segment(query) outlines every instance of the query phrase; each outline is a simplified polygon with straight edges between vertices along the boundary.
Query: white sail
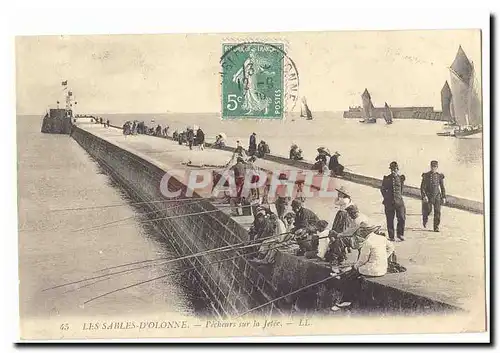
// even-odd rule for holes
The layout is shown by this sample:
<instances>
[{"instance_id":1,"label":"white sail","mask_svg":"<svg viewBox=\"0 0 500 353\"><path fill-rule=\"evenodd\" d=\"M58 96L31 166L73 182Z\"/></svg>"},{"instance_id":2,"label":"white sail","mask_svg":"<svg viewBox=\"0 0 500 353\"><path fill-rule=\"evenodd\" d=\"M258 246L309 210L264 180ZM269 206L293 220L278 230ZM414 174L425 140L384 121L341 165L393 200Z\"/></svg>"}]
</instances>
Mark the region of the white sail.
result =
<instances>
[{"instance_id":1,"label":"white sail","mask_svg":"<svg viewBox=\"0 0 500 353\"><path fill-rule=\"evenodd\" d=\"M304 96L301 101L301 112L300 116L302 117L306 117L309 120L313 119L312 118L312 114L307 104L306 98Z\"/></svg>"},{"instance_id":2,"label":"white sail","mask_svg":"<svg viewBox=\"0 0 500 353\"><path fill-rule=\"evenodd\" d=\"M482 126L482 112L480 88L474 68L473 67L473 71L470 84L469 110L469 121L470 125Z\"/></svg>"},{"instance_id":3,"label":"white sail","mask_svg":"<svg viewBox=\"0 0 500 353\"><path fill-rule=\"evenodd\" d=\"M457 55L450 69L451 83L450 87L452 96L452 112L458 125L462 126L475 125L482 125L482 120L481 103L476 76L473 65L466 56L460 46Z\"/></svg>"},{"instance_id":4,"label":"white sail","mask_svg":"<svg viewBox=\"0 0 500 353\"><path fill-rule=\"evenodd\" d=\"M306 112L304 103L302 100L301 105L301 110L300 117L306 117Z\"/></svg>"},{"instance_id":5,"label":"white sail","mask_svg":"<svg viewBox=\"0 0 500 353\"><path fill-rule=\"evenodd\" d=\"M458 77L454 72L455 71L450 70L451 75L451 86L453 107L455 114L455 120L459 126L463 126L467 125L465 114L469 115L469 105L470 91L469 86Z\"/></svg>"},{"instance_id":6,"label":"white sail","mask_svg":"<svg viewBox=\"0 0 500 353\"><path fill-rule=\"evenodd\" d=\"M372 113L373 105L371 101L371 96L366 88L361 97L362 97L362 101L365 118L366 119L368 119L372 117Z\"/></svg>"},{"instance_id":7,"label":"white sail","mask_svg":"<svg viewBox=\"0 0 500 353\"><path fill-rule=\"evenodd\" d=\"M383 116L386 122L387 123L389 124L393 122L393 115L392 111L386 102L385 101L384 110Z\"/></svg>"},{"instance_id":8,"label":"white sail","mask_svg":"<svg viewBox=\"0 0 500 353\"><path fill-rule=\"evenodd\" d=\"M455 119L452 106L452 95L451 90L449 86L448 81L446 81L441 91L441 105L443 117L445 121L451 122L453 123Z\"/></svg>"}]
</instances>

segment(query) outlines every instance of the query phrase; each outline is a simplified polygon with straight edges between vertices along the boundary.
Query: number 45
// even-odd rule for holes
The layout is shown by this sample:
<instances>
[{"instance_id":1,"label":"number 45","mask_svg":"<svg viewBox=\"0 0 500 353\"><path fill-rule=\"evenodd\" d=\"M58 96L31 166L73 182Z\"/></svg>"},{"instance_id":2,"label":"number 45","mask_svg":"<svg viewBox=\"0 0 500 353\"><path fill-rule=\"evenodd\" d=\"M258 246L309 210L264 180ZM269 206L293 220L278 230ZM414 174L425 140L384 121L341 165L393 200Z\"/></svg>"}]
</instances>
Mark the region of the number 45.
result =
<instances>
[{"instance_id":1,"label":"number 45","mask_svg":"<svg viewBox=\"0 0 500 353\"><path fill-rule=\"evenodd\" d=\"M237 109L239 101L240 103L242 98L242 97L235 94L228 94L227 98L228 100L226 107L229 111L233 111Z\"/></svg>"}]
</instances>

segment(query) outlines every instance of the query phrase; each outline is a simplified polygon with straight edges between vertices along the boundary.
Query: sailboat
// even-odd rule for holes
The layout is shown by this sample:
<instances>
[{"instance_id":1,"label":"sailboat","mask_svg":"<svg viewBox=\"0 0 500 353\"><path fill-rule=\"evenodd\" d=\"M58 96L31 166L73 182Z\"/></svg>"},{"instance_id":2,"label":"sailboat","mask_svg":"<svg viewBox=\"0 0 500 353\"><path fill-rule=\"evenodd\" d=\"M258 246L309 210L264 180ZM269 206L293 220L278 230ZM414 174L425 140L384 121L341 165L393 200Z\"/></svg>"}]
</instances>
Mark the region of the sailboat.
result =
<instances>
[{"instance_id":1,"label":"sailboat","mask_svg":"<svg viewBox=\"0 0 500 353\"><path fill-rule=\"evenodd\" d=\"M373 104L371 100L371 96L367 89L365 87L365 90L362 95L361 98L362 98L364 115L364 119L358 120L362 123L376 123L376 119L373 115L374 109L375 109Z\"/></svg>"},{"instance_id":2,"label":"sailboat","mask_svg":"<svg viewBox=\"0 0 500 353\"><path fill-rule=\"evenodd\" d=\"M445 130L450 128L454 129L458 127L455 117L454 109L452 101L452 95L450 87L446 80L441 91L441 99L442 113L443 117L446 122L444 125Z\"/></svg>"},{"instance_id":3,"label":"sailboat","mask_svg":"<svg viewBox=\"0 0 500 353\"><path fill-rule=\"evenodd\" d=\"M306 98L304 96L302 99L301 110L300 118L301 117L306 117L306 120L311 120L313 119L312 114L307 104Z\"/></svg>"},{"instance_id":4,"label":"sailboat","mask_svg":"<svg viewBox=\"0 0 500 353\"><path fill-rule=\"evenodd\" d=\"M386 101L385 103L383 116L385 120L388 125L393 123L393 115L392 111Z\"/></svg>"},{"instance_id":5,"label":"sailboat","mask_svg":"<svg viewBox=\"0 0 500 353\"><path fill-rule=\"evenodd\" d=\"M457 54L450 68L451 85L450 85L452 105L456 122L458 126L454 131L454 137L464 137L480 133L482 132L482 122L481 101L479 96L477 79L473 63L467 57L460 45Z\"/></svg>"}]
</instances>

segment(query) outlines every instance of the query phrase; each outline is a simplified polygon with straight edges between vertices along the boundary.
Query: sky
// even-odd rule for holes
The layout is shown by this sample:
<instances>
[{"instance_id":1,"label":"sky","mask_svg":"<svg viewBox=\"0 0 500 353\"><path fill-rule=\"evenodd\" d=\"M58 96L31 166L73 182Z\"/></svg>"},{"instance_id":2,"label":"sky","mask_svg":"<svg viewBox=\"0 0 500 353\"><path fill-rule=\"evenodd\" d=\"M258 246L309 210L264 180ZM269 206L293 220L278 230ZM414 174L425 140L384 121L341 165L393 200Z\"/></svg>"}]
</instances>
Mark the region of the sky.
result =
<instances>
[{"instance_id":1,"label":"sky","mask_svg":"<svg viewBox=\"0 0 500 353\"><path fill-rule=\"evenodd\" d=\"M375 106L383 106L385 101L391 106L433 106L440 111L440 92L445 80L449 80L449 68L460 44L469 58L473 61L477 72L481 72L481 35L479 30L427 30L423 31L361 31L260 33L246 34L198 34L55 36L25 36L16 38L16 78L17 114L43 114L48 107L54 107L57 100L62 100L62 81L66 79L78 103L76 113L123 113L220 112L220 59L223 43L248 40L286 43L288 56L295 62L300 77L299 94L306 97L312 111L334 111L347 110L349 106L361 105L361 93L368 87Z\"/></svg>"}]
</instances>

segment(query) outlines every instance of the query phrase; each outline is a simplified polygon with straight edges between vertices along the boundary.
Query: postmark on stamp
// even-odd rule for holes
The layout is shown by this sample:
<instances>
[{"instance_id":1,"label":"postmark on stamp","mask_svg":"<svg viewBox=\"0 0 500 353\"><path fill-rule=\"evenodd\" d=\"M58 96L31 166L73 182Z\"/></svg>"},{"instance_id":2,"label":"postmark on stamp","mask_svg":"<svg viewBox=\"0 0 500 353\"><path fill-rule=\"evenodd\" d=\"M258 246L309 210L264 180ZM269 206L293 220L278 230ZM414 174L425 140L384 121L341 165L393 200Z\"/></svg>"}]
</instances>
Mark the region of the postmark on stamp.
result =
<instances>
[{"instance_id":1,"label":"postmark on stamp","mask_svg":"<svg viewBox=\"0 0 500 353\"><path fill-rule=\"evenodd\" d=\"M245 42L247 43L223 43L223 54L221 58L222 76L221 109L221 115L223 119L238 119L242 118L253 119L284 119L288 110L294 106L298 96L298 74L294 63L286 54L283 43Z\"/></svg>"}]
</instances>

